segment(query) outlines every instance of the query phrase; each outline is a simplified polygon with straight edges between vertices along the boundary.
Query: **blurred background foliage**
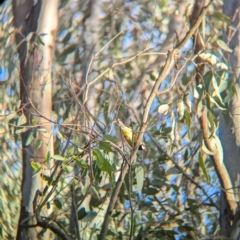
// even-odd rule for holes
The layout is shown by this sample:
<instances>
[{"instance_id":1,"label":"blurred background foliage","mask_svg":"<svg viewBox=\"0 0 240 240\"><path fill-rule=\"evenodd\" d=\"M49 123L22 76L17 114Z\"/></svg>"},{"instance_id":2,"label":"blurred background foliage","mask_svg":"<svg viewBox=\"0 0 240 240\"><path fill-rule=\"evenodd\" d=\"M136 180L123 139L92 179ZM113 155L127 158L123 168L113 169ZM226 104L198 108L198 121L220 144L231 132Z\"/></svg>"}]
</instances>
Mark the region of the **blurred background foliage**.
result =
<instances>
[{"instance_id":1,"label":"blurred background foliage","mask_svg":"<svg viewBox=\"0 0 240 240\"><path fill-rule=\"evenodd\" d=\"M130 1L86 1L62 0L59 6L59 27L56 43L53 68L53 98L52 115L55 152L55 159L63 161L64 171L56 184L55 197L48 199L48 204L55 206L56 210L50 219L68 231L71 226L71 206L74 198L76 206L82 239L95 239L101 227L96 218L109 197L115 184L114 180L119 173L123 158L112 144L123 146L126 159L131 154L131 148L121 139L121 133L114 120L119 118L137 131L140 123L144 105L165 60L167 51L175 47L190 27L190 18L193 1L154 1L150 0ZM234 93L234 80L228 78L228 63L224 57L223 51L231 51L223 41L223 31L230 22L228 18L221 13L222 1L214 1L199 30L206 48L199 57L206 62L206 73L198 85L194 80L197 66L193 49L193 41L189 40L176 61L176 66L161 85L158 96L151 107L148 123L148 130L143 138L147 148L147 152L139 152L137 160L132 166L122 188L108 231L108 239L127 239L132 228L135 239L201 239L218 234L220 185L209 157L209 152L204 143L198 120L203 105L207 105L209 112L208 118L212 134L217 134L219 110L228 113L228 103ZM0 21L0 86L1 90L0 105L0 156L1 160L0 169L1 180L0 195L0 235L2 239L14 239L19 218L21 178L21 133L29 128L37 129L28 141L34 141L37 148L40 144L37 137L37 131L44 131L34 121L28 124L20 108L19 89L19 72L18 57L14 38L13 19L10 0L1 6ZM87 154L83 149L88 143L91 147ZM50 183L48 176L42 176L43 182ZM34 169L41 172L41 166L33 164ZM72 157L75 153L84 157ZM74 160L75 165L67 163Z\"/></svg>"}]
</instances>

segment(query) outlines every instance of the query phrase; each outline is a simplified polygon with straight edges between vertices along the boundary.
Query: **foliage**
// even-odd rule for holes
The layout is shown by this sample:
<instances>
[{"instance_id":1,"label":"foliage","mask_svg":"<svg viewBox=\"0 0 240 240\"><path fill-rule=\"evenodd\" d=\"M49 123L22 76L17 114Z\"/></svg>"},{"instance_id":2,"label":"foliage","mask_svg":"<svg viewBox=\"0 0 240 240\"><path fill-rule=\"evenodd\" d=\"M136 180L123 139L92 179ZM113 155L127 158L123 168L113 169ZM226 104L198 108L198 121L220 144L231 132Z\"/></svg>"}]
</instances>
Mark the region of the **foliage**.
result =
<instances>
[{"instance_id":1,"label":"foliage","mask_svg":"<svg viewBox=\"0 0 240 240\"><path fill-rule=\"evenodd\" d=\"M132 149L122 140L121 133L114 120L120 118L137 131L142 117L143 110L156 78L154 71L161 72L159 47L168 30L168 24L178 3L171 4L161 0L159 5L150 1L105 1L98 3L100 20L94 14L87 1L62 1L59 10L60 17L59 30L56 46L53 76L53 114L52 119L55 149L56 155L52 156L58 169L55 175L42 175L42 179L46 185L46 192L52 189L53 195L43 194L38 203L54 206L56 210L49 218L67 232L76 235L76 223L71 219L74 211L78 220L80 235L85 239L96 238L99 232L103 215L123 165L127 163ZM218 143L218 117L221 110L228 120L228 104L235 91L234 80L230 78L228 63L222 53L231 51L222 38L222 29L227 27L226 18L221 12L219 6L216 2L206 17L205 36L206 49L198 54L206 70L199 83L195 81L196 73L201 66L196 63L191 39L176 61L176 66L158 89L158 97L154 100L148 120L148 130L143 137L147 147L147 152L139 152L136 162L132 164L122 186L108 231L108 239L127 239L130 235L138 239L201 239L207 236L218 234L218 218L220 185L211 162L211 151L205 146L198 119L202 113L203 106L207 106L208 112L209 128ZM2 89L1 106L1 163L0 173L2 177L0 213L2 221L0 232L1 237L14 238L19 210L19 196L21 181L20 133L29 129L34 129L29 134L27 145L34 141L36 148L42 145L37 133L45 130L34 121L24 126L26 119L19 108L18 67L13 64L17 57L13 36L12 20L10 7L6 5L3 9L1 28L1 44L2 66L8 69L8 82L0 85ZM41 171L41 164L31 163L36 172ZM46 152L46 163L51 159ZM173 41L173 47L178 43Z\"/></svg>"}]
</instances>

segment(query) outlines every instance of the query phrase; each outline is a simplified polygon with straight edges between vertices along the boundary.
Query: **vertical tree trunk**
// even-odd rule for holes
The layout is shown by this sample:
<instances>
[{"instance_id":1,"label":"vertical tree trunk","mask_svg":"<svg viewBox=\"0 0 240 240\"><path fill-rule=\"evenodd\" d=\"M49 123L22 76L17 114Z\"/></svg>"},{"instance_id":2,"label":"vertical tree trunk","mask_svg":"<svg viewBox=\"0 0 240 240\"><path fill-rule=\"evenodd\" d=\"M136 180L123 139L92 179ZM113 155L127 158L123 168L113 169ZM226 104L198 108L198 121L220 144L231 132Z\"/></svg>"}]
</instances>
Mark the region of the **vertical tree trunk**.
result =
<instances>
[{"instance_id":1,"label":"vertical tree trunk","mask_svg":"<svg viewBox=\"0 0 240 240\"><path fill-rule=\"evenodd\" d=\"M240 18L238 10L240 6L239 0L230 0L228 1L224 1L224 14L230 17L233 21L232 25L236 28L236 32L230 40L229 36L233 33L232 27L227 33L225 39L227 43L229 40L229 47L232 48L233 52L227 56L230 61L231 68L233 72L233 76L229 76L229 80L233 77L237 78L236 87L237 93L233 98L231 106L232 120L231 124L227 125L222 116L221 118L220 125L220 137L222 144L224 152L224 162L229 173L234 189L235 201L238 202L239 200L239 190L240 180L239 176L240 170L240 163L239 165L240 157L240 100L239 76L240 54L240 32L238 26ZM221 201L221 211L220 216L221 232L223 236L227 237L231 237L231 239L237 239L236 230L235 226L240 219L237 209L235 216L231 216L226 206L226 201L223 195ZM233 18L235 14L235 20Z\"/></svg>"},{"instance_id":2,"label":"vertical tree trunk","mask_svg":"<svg viewBox=\"0 0 240 240\"><path fill-rule=\"evenodd\" d=\"M20 62L20 95L22 102L23 113L27 116L27 126L32 125L32 119L36 120L37 125L41 124L41 115L45 117L44 122L46 123L47 119L51 119L52 101L51 103L52 87L51 73L52 65L52 59L55 42L55 37L58 21L58 0L39 0L35 6L33 0L13 0L13 6L14 22ZM30 164L32 160L43 165L47 153L52 154L53 150L51 127L50 123L44 126L46 133L36 132L37 128L32 128L22 134L22 167L23 171L22 190L21 210L18 229L17 239L37 239L38 230L36 229L25 227L31 224L37 224L34 217L33 200L37 190L41 190L44 183L41 179L39 174L34 175L34 172ZM26 142L34 130L34 137L42 141L41 146L37 148L33 143ZM41 38L45 46L40 44L36 45L37 41L36 34L45 34ZM45 234L44 239L49 239Z\"/></svg>"}]
</instances>

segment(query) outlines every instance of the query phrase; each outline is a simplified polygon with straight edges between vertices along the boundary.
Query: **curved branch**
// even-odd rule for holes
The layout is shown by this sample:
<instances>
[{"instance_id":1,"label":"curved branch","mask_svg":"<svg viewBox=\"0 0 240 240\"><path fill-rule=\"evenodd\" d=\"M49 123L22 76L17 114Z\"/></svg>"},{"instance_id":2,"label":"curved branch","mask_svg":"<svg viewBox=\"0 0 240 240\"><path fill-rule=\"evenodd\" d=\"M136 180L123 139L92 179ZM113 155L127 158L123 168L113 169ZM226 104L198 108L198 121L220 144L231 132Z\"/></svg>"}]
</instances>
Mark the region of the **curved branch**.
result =
<instances>
[{"instance_id":1,"label":"curved branch","mask_svg":"<svg viewBox=\"0 0 240 240\"><path fill-rule=\"evenodd\" d=\"M215 140L211 137L210 138L210 134L208 126L207 109L208 108L204 107L202 115L199 119L202 128L204 140L207 147L210 151L214 153L211 157L217 174L220 182L225 194L227 203L229 208L231 212L231 217L232 219L235 214L235 210L236 212L237 205L233 190L233 186L231 181L227 170L224 163L222 161L220 152L216 150L215 144Z\"/></svg>"}]
</instances>

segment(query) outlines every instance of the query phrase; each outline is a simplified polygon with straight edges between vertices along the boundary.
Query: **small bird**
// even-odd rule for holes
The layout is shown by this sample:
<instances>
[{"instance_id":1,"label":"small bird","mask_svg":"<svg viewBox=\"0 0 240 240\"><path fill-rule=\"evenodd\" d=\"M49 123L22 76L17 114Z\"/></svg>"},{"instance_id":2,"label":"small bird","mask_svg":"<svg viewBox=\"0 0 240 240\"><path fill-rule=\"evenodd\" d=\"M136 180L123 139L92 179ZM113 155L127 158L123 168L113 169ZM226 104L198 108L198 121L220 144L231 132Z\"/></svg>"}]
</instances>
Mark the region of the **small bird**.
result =
<instances>
[{"instance_id":1,"label":"small bird","mask_svg":"<svg viewBox=\"0 0 240 240\"><path fill-rule=\"evenodd\" d=\"M138 134L133 132L134 131L130 128L124 125L121 121L122 120L117 119L116 123L119 125L122 131L124 137L128 144L132 147L134 146L137 140L138 136ZM141 150L145 151L146 149L145 145L142 141L139 146L139 150Z\"/></svg>"}]
</instances>

